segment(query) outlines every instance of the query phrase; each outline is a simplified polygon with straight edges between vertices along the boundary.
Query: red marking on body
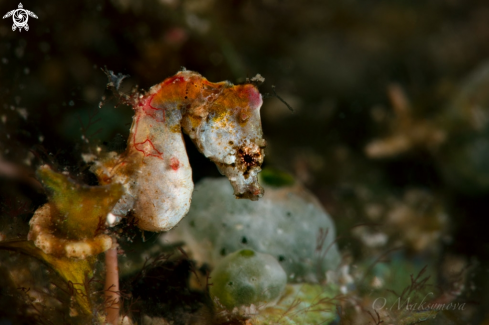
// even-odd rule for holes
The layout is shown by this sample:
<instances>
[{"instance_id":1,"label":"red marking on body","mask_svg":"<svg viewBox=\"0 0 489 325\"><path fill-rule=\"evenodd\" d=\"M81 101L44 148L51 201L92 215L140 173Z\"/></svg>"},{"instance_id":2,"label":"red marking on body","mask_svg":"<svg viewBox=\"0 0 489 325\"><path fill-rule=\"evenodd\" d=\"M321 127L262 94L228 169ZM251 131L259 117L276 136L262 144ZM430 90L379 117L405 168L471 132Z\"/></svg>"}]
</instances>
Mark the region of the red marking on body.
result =
<instances>
[{"instance_id":1,"label":"red marking on body","mask_svg":"<svg viewBox=\"0 0 489 325\"><path fill-rule=\"evenodd\" d=\"M155 157L161 159L163 159L163 153L157 150L149 139L147 139L143 142L137 143L134 144L135 149L143 153L145 157L152 156L150 157Z\"/></svg>"},{"instance_id":2,"label":"red marking on body","mask_svg":"<svg viewBox=\"0 0 489 325\"><path fill-rule=\"evenodd\" d=\"M153 118L158 122L165 122L166 118L165 114L165 110L153 107L151 104L156 94L154 94L148 98L144 104L142 108L145 113L149 116Z\"/></svg>"},{"instance_id":3,"label":"red marking on body","mask_svg":"<svg viewBox=\"0 0 489 325\"><path fill-rule=\"evenodd\" d=\"M141 118L141 115L138 115L136 122L136 124L133 136L133 140L134 148L138 151L142 152L146 158L148 156L155 157L161 159L163 159L163 153L157 150L154 146L152 142L147 137L145 141L141 142L136 142L136 136L140 118Z\"/></svg>"},{"instance_id":4,"label":"red marking on body","mask_svg":"<svg viewBox=\"0 0 489 325\"><path fill-rule=\"evenodd\" d=\"M172 157L170 160L170 167L175 171L177 171L178 170L180 165L179 161L176 157Z\"/></svg>"},{"instance_id":5,"label":"red marking on body","mask_svg":"<svg viewBox=\"0 0 489 325\"><path fill-rule=\"evenodd\" d=\"M185 78L182 76L177 75L169 78L167 78L164 82L163 80L162 86L170 84L176 81L177 82L185 82Z\"/></svg>"}]
</instances>

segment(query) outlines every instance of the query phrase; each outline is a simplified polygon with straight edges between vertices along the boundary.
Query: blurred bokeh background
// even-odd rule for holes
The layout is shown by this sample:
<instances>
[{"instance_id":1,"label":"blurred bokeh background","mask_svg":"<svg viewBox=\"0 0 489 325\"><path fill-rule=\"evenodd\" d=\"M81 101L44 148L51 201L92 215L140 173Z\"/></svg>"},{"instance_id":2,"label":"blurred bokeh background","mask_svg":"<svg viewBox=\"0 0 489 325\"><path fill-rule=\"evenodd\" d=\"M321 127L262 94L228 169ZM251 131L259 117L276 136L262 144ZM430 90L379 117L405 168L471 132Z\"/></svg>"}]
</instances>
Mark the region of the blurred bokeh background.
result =
<instances>
[{"instance_id":1,"label":"blurred bokeh background","mask_svg":"<svg viewBox=\"0 0 489 325\"><path fill-rule=\"evenodd\" d=\"M293 175L316 195L335 221L341 250L353 266L362 259L382 256L382 252L401 245L405 248L403 258L431 265L441 286L453 286L452 274L463 274L452 290L457 299L468 303L464 313L455 311L440 324L489 324L489 286L489 245L486 222L489 194L489 2L481 0L350 0L346 1L234 0L125 0L68 2L51 0L23 2L24 8L34 12L39 19L29 18L29 31L13 32L11 17L0 22L0 237L12 238L25 236L28 221L34 210L47 199L33 177L37 165L47 162L85 183L96 184L80 155L95 146L118 151L124 150L132 115L131 108L117 105L105 88L107 80L102 67L131 76L124 82L127 90L136 84L144 90L176 73L182 67L199 72L211 81L241 82L259 73L266 79L260 90L271 95L273 85L277 94L292 107L292 112L275 96L266 97L262 110L263 129L267 140L265 167L286 171ZM215 165L204 157L187 141L195 183L204 177L219 175ZM15 1L0 1L1 15L19 6ZM99 103L104 95L108 98L100 109Z\"/></svg>"}]
</instances>

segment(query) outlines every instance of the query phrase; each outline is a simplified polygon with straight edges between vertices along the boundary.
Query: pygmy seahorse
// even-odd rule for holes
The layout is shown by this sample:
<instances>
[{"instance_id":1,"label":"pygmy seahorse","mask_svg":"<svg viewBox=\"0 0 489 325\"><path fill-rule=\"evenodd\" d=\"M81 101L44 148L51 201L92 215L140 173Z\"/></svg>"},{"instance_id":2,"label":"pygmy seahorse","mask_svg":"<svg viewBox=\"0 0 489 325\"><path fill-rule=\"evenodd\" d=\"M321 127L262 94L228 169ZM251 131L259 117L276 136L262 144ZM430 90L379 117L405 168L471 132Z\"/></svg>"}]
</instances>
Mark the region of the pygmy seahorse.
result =
<instances>
[{"instance_id":1,"label":"pygmy seahorse","mask_svg":"<svg viewBox=\"0 0 489 325\"><path fill-rule=\"evenodd\" d=\"M152 87L147 93L131 97L131 104L135 112L126 151L119 155L113 153L107 158L96 163L93 168L102 184L117 182L124 185L125 193L112 211L113 215L122 217L132 210L137 218L139 227L144 230L155 231L166 231L175 226L188 212L193 191L192 172L186 152L182 131L189 135L198 150L217 165L218 170L230 180L236 197L256 200L263 195L263 188L258 184L257 175L261 170L264 154L265 141L263 135L260 117L260 108L262 104L262 97L254 83L234 85L227 81L215 83L210 82L198 73L184 70Z\"/></svg>"}]
</instances>

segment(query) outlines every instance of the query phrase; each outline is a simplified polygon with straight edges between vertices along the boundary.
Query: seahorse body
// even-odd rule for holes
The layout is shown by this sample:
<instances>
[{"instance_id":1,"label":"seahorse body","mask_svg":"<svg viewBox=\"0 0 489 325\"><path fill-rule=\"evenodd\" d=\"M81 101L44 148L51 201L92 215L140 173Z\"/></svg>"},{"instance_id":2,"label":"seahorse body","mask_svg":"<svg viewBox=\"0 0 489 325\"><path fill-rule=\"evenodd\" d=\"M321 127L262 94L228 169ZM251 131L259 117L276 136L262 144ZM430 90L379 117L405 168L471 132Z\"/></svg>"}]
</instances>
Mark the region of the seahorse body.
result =
<instances>
[{"instance_id":1,"label":"seahorse body","mask_svg":"<svg viewBox=\"0 0 489 325\"><path fill-rule=\"evenodd\" d=\"M140 96L134 105L135 113L126 151L120 156L113 155L110 159L97 163L94 169L102 183L120 182L125 185L126 193L111 212L115 215L124 216L132 209L139 220L138 226L142 229L152 231L165 231L171 229L185 216L189 209L193 188L192 175L181 131L183 129L190 137L200 152L215 163L221 173L227 176L233 186L235 197L256 200L263 195L263 190L258 183L257 175L261 170L264 154L265 141L263 137L260 118L260 108L262 104L262 97L254 84L233 85L228 82L211 83L195 71L182 71L153 87L145 94Z\"/></svg>"}]
</instances>

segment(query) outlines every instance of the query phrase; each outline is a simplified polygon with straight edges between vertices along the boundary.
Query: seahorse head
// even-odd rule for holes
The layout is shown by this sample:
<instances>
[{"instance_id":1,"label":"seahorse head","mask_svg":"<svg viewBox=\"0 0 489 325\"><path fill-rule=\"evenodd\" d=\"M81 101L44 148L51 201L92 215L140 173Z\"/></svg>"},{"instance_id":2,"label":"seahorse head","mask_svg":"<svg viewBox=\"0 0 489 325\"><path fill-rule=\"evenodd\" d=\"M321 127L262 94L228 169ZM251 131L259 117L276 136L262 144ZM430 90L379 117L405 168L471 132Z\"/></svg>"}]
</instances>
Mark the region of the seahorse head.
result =
<instances>
[{"instance_id":1,"label":"seahorse head","mask_svg":"<svg viewBox=\"0 0 489 325\"><path fill-rule=\"evenodd\" d=\"M190 136L201 152L216 164L220 172L229 179L234 189L234 193L237 198L244 198L256 200L263 195L263 188L258 184L257 175L261 170L264 157L264 148L266 143L263 137L260 115L260 109L263 102L262 97L255 85L251 84L233 85L227 82L217 83L210 83L204 78L200 77L198 86L194 87L199 93L194 100L187 110L186 119L182 124L186 133Z\"/></svg>"}]
</instances>

